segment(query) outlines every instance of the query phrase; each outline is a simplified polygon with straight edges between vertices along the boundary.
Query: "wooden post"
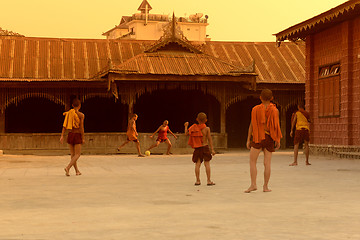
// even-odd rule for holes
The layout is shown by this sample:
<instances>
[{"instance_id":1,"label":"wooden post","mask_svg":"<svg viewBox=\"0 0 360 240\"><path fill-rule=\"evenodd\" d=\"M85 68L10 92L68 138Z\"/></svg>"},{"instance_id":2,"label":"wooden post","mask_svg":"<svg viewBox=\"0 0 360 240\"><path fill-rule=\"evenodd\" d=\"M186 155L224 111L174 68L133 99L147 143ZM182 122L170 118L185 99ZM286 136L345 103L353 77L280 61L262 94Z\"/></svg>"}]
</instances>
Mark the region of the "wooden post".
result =
<instances>
[{"instance_id":1,"label":"wooden post","mask_svg":"<svg viewBox=\"0 0 360 240\"><path fill-rule=\"evenodd\" d=\"M226 92L225 87L222 93L220 104L220 133L221 133L225 134L226 132L226 114L225 97L225 90Z\"/></svg>"},{"instance_id":2,"label":"wooden post","mask_svg":"<svg viewBox=\"0 0 360 240\"><path fill-rule=\"evenodd\" d=\"M0 134L3 133L5 133L5 109L6 108L2 107L0 109Z\"/></svg>"},{"instance_id":3,"label":"wooden post","mask_svg":"<svg viewBox=\"0 0 360 240\"><path fill-rule=\"evenodd\" d=\"M128 119L130 119L132 114L133 114L134 108L134 101L131 97L128 105Z\"/></svg>"},{"instance_id":4,"label":"wooden post","mask_svg":"<svg viewBox=\"0 0 360 240\"><path fill-rule=\"evenodd\" d=\"M286 122L287 122L286 119L286 111L282 106L280 114L280 120L281 130L283 137L281 140L281 148L284 149L286 148L286 133L287 135L286 130L287 129Z\"/></svg>"}]
</instances>

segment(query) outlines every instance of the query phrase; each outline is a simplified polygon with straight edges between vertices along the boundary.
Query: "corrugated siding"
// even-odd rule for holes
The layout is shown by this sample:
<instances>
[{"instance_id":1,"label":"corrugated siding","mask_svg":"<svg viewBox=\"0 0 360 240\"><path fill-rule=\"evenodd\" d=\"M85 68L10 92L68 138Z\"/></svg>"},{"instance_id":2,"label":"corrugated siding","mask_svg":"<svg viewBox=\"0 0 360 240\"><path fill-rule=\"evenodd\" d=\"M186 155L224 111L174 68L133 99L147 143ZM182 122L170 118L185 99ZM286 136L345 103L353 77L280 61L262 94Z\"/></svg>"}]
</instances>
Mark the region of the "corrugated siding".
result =
<instances>
[{"instance_id":1,"label":"corrugated siding","mask_svg":"<svg viewBox=\"0 0 360 240\"><path fill-rule=\"evenodd\" d=\"M258 82L281 83L305 83L305 46L291 43L283 43L277 48L275 43L229 42L208 42L202 47L205 53L221 60L221 61L204 56L195 58L189 57L178 57L175 52L173 57L158 58L141 56L146 48L151 45L154 41L122 40L82 39L59 39L19 37L0 37L0 80L4 81L13 79L36 80L44 79L49 81L70 80L87 80L109 66L109 60L115 67L125 63L127 68L145 73L180 74L188 75L197 74L212 74L225 73L231 70L231 65L242 67L249 67L254 59Z\"/></svg>"}]
</instances>

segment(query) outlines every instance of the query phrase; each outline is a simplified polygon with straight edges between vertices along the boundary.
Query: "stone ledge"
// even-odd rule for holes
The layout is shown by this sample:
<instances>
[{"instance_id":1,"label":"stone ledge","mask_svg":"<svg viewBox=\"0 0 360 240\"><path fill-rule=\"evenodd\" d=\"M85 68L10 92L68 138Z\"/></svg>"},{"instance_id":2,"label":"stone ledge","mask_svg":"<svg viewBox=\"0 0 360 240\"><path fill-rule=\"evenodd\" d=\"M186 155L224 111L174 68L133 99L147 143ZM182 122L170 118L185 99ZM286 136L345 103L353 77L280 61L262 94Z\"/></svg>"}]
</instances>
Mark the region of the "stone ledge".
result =
<instances>
[{"instance_id":1,"label":"stone ledge","mask_svg":"<svg viewBox=\"0 0 360 240\"><path fill-rule=\"evenodd\" d=\"M356 146L336 145L320 145L310 144L310 153L314 155L330 155L335 156L341 158L349 158L360 159L360 146Z\"/></svg>"}]
</instances>

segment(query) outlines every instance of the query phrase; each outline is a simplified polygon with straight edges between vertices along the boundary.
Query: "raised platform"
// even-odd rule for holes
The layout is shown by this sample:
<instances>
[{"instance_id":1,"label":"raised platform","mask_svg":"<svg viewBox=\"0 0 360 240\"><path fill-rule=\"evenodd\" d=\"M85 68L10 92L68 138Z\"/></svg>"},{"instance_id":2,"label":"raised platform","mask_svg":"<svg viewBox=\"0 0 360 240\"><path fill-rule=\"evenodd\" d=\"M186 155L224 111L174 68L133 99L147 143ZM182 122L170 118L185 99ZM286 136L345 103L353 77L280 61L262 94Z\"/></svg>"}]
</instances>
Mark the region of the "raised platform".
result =
<instances>
[{"instance_id":1,"label":"raised platform","mask_svg":"<svg viewBox=\"0 0 360 240\"><path fill-rule=\"evenodd\" d=\"M310 154L319 155L331 155L342 158L349 158L360 159L360 146L355 146L335 145L320 145L310 144Z\"/></svg>"},{"instance_id":2,"label":"raised platform","mask_svg":"<svg viewBox=\"0 0 360 240\"><path fill-rule=\"evenodd\" d=\"M70 153L66 143L60 145L60 133L51 133L47 134L37 133L31 134L18 133L14 134L0 134L0 149L6 154L26 154L49 155L65 155ZM126 133L85 133L85 143L82 149L82 154L118 154L117 147L126 140ZM193 152L192 148L187 144L189 138L183 134L175 134L179 137L176 141L174 137L168 135L173 146L171 151L175 154L187 154ZM215 151L222 151L227 149L227 134L213 133L212 135ZM155 143L155 139L150 139L151 133L139 133L139 140L141 144L141 151L143 152L150 146ZM122 148L120 153L127 154L136 154L135 143L131 142ZM167 147L166 143L162 143L156 148L152 149L152 154L160 154L165 153Z\"/></svg>"}]
</instances>

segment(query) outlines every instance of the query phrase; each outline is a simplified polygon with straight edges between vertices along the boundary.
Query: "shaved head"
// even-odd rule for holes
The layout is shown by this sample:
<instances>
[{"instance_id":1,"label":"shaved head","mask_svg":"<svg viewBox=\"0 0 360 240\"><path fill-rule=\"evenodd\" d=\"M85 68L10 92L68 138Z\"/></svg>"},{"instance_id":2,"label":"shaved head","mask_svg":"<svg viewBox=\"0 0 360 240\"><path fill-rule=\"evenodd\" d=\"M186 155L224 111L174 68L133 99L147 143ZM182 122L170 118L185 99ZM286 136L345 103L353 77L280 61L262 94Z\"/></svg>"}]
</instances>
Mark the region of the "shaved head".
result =
<instances>
[{"instance_id":1,"label":"shaved head","mask_svg":"<svg viewBox=\"0 0 360 240\"><path fill-rule=\"evenodd\" d=\"M206 122L207 118L207 115L205 113L201 112L197 115L197 119L202 122L204 122L202 123Z\"/></svg>"},{"instance_id":2,"label":"shaved head","mask_svg":"<svg viewBox=\"0 0 360 240\"><path fill-rule=\"evenodd\" d=\"M261 96L260 94L262 100L264 101L268 101L272 100L273 96L272 91L269 89L264 89L263 91L262 89Z\"/></svg>"}]
</instances>

